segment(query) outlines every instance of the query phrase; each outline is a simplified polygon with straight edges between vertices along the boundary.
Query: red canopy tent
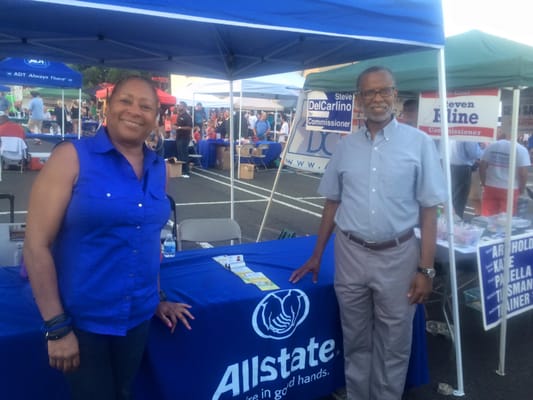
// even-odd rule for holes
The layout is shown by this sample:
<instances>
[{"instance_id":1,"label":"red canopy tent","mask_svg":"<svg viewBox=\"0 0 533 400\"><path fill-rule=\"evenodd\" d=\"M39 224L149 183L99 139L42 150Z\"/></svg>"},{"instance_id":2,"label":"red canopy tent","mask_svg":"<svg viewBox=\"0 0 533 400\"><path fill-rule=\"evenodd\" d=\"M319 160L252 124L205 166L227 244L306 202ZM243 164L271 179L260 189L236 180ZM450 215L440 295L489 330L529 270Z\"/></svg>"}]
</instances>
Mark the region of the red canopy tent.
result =
<instances>
[{"instance_id":1,"label":"red canopy tent","mask_svg":"<svg viewBox=\"0 0 533 400\"><path fill-rule=\"evenodd\" d=\"M177 101L175 97L169 94L158 88L156 90L158 95L159 101L162 105L176 105ZM100 89L96 91L95 96L99 99L106 99L111 93L115 85L111 85Z\"/></svg>"}]
</instances>

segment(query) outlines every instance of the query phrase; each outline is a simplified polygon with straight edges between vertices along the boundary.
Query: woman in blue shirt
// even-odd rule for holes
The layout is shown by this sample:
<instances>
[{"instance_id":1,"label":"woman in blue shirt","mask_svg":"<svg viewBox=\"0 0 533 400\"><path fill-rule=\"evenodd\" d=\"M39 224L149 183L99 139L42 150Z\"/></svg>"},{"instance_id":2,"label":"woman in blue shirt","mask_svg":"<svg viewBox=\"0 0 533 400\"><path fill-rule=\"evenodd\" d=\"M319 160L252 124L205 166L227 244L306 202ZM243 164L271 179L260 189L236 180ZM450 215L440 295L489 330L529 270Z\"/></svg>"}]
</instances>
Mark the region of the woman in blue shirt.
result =
<instances>
[{"instance_id":1,"label":"woman in blue shirt","mask_svg":"<svg viewBox=\"0 0 533 400\"><path fill-rule=\"evenodd\" d=\"M188 319L193 319L186 304L161 301L158 294L158 279L160 247L160 232L170 213L165 187L166 169L164 160L146 147L145 140L155 127L159 107L157 94L149 81L139 77L129 77L118 83L108 101L107 124L92 137L58 146L36 179L30 197L24 255L34 295L44 321L43 330L48 341L49 364L66 373L73 399L129 399L131 383L139 366L146 341L151 317L155 312L173 332L179 319L190 330Z\"/></svg>"}]
</instances>

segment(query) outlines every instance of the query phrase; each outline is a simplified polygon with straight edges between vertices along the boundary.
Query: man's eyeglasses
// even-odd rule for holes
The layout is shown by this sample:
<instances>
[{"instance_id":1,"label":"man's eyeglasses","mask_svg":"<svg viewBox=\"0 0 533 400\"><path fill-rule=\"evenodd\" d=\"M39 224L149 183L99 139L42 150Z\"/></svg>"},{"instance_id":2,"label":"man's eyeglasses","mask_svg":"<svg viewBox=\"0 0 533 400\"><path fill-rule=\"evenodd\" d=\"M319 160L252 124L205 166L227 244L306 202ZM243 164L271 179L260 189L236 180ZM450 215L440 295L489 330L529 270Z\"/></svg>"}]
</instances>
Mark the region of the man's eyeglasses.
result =
<instances>
[{"instance_id":1,"label":"man's eyeglasses","mask_svg":"<svg viewBox=\"0 0 533 400\"><path fill-rule=\"evenodd\" d=\"M394 87L385 87L387 88L368 90L360 91L359 94L362 98L366 100L370 100L374 99L377 94L379 94L381 98L387 98L392 97L396 88Z\"/></svg>"}]
</instances>

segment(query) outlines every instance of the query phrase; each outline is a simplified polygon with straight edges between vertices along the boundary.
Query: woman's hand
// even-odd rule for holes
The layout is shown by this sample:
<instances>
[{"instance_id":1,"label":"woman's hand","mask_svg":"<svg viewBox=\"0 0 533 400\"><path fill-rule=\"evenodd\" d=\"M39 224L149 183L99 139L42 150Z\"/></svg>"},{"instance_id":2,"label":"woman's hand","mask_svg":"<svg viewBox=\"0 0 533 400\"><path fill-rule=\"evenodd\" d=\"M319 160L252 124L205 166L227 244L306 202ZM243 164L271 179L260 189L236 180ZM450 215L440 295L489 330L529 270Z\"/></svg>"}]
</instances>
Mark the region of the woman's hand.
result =
<instances>
[{"instance_id":1,"label":"woman's hand","mask_svg":"<svg viewBox=\"0 0 533 400\"><path fill-rule=\"evenodd\" d=\"M51 367L63 372L70 372L76 370L80 364L80 360L78 340L73 331L72 331L62 338L57 340L48 340L48 347L49 363Z\"/></svg>"},{"instance_id":2,"label":"woman's hand","mask_svg":"<svg viewBox=\"0 0 533 400\"><path fill-rule=\"evenodd\" d=\"M192 329L189 323L189 320L193 320L196 318L188 311L191 307L190 305L183 303L176 303L167 301L163 301L159 303L156 311L156 315L160 318L165 325L169 327L173 334L179 320L188 330Z\"/></svg>"}]
</instances>

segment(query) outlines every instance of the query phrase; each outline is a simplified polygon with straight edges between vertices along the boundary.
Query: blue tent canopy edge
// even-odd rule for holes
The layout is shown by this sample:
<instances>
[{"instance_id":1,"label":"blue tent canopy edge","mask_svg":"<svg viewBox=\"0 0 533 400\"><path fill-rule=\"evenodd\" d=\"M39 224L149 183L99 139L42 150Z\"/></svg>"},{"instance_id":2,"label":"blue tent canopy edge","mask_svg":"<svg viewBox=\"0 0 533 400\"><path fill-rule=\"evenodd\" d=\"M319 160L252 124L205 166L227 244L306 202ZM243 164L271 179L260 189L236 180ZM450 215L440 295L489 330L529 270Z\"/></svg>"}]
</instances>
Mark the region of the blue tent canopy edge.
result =
<instances>
[{"instance_id":1,"label":"blue tent canopy edge","mask_svg":"<svg viewBox=\"0 0 533 400\"><path fill-rule=\"evenodd\" d=\"M80 73L71 69L63 63L36 58L13 58L9 57L0 62L0 82L4 84L27 86L54 87L65 88L81 88L82 84L82 77Z\"/></svg>"}]
</instances>

